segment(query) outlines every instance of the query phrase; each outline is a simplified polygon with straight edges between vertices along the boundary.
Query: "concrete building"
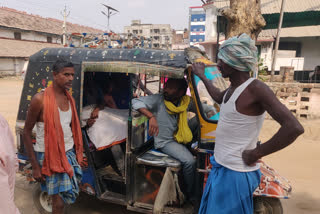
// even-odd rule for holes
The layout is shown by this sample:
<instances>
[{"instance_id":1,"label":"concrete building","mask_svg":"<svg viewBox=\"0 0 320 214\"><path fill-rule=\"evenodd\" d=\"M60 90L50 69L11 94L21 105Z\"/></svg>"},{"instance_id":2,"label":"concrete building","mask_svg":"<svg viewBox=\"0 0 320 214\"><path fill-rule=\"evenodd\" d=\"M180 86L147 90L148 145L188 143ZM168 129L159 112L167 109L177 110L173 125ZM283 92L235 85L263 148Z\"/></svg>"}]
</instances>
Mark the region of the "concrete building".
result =
<instances>
[{"instance_id":1,"label":"concrete building","mask_svg":"<svg viewBox=\"0 0 320 214\"><path fill-rule=\"evenodd\" d=\"M0 7L0 75L16 75L21 74L22 69L30 56L35 53L44 48L51 47L62 47L62 37L63 31L62 26L63 22L60 20L49 18L44 18L36 15L28 14L24 12L4 7ZM69 39L69 44L71 41L75 47L79 46L82 37L75 35L71 35L71 33L102 33L102 30L70 23L68 21L67 26L67 30L70 34Z\"/></svg>"},{"instance_id":2,"label":"concrete building","mask_svg":"<svg viewBox=\"0 0 320 214\"><path fill-rule=\"evenodd\" d=\"M189 47L189 31L186 29L182 30L173 30L173 35L172 50L183 50L188 47Z\"/></svg>"},{"instance_id":3,"label":"concrete building","mask_svg":"<svg viewBox=\"0 0 320 214\"><path fill-rule=\"evenodd\" d=\"M152 43L152 48L161 49L171 49L172 47L172 37L173 37L171 25L169 24L143 24L142 25L141 20L132 20L132 22L131 26L125 26L124 29L124 33L127 34L132 34L137 37L143 37L146 39L151 39Z\"/></svg>"},{"instance_id":4,"label":"concrete building","mask_svg":"<svg viewBox=\"0 0 320 214\"><path fill-rule=\"evenodd\" d=\"M284 21L280 36L280 40L278 56L276 63L275 70L279 71L281 66L293 66L296 71L310 71L320 64L320 14L319 1L315 0L306 0L302 2L298 0L289 0L291 1L286 1ZM273 48L275 41L278 23L277 24L281 6L281 0L261 0L261 11L268 25L260 33L256 43L259 51L259 55L262 60L264 65L271 69ZM220 9L229 7L230 1L228 0L212 1L203 7L207 7L214 9L211 11L207 11L206 20L209 19L208 14L210 14L212 21L206 23L206 31L209 25L214 29L217 22L217 10ZM217 42L216 36L213 38L206 38L204 42L199 42L206 50L211 59L215 61ZM223 33L220 38L220 44L225 40Z\"/></svg>"},{"instance_id":5,"label":"concrete building","mask_svg":"<svg viewBox=\"0 0 320 214\"><path fill-rule=\"evenodd\" d=\"M205 40L206 25L205 27L206 19L206 14L202 6L195 6L189 8L189 25L190 37L189 35L190 45L192 46L200 42L204 42Z\"/></svg>"}]
</instances>

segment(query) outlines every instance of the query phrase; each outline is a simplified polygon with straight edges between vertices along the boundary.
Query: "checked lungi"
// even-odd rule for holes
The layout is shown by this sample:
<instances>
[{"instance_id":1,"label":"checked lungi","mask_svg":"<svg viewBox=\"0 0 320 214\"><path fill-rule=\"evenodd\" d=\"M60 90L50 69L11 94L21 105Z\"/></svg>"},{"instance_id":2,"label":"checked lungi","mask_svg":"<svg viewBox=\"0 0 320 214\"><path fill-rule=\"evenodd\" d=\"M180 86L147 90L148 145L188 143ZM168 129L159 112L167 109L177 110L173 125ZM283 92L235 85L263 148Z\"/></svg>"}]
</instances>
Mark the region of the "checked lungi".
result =
<instances>
[{"instance_id":1,"label":"checked lungi","mask_svg":"<svg viewBox=\"0 0 320 214\"><path fill-rule=\"evenodd\" d=\"M72 167L74 172L72 177L71 179L67 173L54 173L53 175L49 176L45 176L46 178L44 183L41 183L41 190L48 193L48 195L52 195L59 194L60 196L66 204L70 204L74 203L76 199L79 194L79 188L78 183L81 181L82 177L82 172L81 168L76 159L76 157L74 149L72 149L68 151L67 150L66 154L68 161ZM36 157L41 167L44 159L44 152L34 152L36 153Z\"/></svg>"}]
</instances>

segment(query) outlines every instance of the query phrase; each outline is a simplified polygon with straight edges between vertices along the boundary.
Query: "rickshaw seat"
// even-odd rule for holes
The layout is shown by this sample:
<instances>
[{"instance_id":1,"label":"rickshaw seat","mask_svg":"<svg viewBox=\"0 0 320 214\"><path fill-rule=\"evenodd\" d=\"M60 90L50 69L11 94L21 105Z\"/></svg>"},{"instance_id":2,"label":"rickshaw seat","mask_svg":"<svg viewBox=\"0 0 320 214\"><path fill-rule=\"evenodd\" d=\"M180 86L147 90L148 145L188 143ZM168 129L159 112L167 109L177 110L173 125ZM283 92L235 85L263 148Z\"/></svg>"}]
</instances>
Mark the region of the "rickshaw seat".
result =
<instances>
[{"instance_id":1,"label":"rickshaw seat","mask_svg":"<svg viewBox=\"0 0 320 214\"><path fill-rule=\"evenodd\" d=\"M165 167L180 168L181 166L181 162L173 158L168 155L161 152L155 149L151 149L141 155L137 157L137 162L138 164L154 166Z\"/></svg>"}]
</instances>

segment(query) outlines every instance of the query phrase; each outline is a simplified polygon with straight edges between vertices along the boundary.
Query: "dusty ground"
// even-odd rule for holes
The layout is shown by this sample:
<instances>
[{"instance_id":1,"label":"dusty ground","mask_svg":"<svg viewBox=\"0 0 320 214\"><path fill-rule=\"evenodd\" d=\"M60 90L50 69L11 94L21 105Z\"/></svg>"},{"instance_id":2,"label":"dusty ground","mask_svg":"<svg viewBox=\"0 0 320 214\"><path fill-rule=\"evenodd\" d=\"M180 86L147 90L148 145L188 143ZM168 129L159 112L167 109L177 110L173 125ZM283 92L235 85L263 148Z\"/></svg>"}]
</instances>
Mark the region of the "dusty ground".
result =
<instances>
[{"instance_id":1,"label":"dusty ground","mask_svg":"<svg viewBox=\"0 0 320 214\"><path fill-rule=\"evenodd\" d=\"M317 185L320 180L320 119L313 121L302 121L306 131L304 135L299 138L294 144L282 151L264 158L264 161L277 170L283 176L291 181L293 188L292 198L288 200L283 200L284 213L293 214L313 214L320 213L320 187ZM7 78L5 79L0 79L0 112L9 122L12 131L14 131L15 123L23 82L16 78ZM77 203L70 208L70 213L84 214L85 213L97 214L108 213L128 213L124 207L114 205L98 201L86 195L82 195ZM31 190L32 186L28 185L20 175L17 175L15 201L22 214L38 214L32 202ZM274 134L279 126L276 122L270 120L266 120L261 135L261 139L263 142Z\"/></svg>"}]
</instances>

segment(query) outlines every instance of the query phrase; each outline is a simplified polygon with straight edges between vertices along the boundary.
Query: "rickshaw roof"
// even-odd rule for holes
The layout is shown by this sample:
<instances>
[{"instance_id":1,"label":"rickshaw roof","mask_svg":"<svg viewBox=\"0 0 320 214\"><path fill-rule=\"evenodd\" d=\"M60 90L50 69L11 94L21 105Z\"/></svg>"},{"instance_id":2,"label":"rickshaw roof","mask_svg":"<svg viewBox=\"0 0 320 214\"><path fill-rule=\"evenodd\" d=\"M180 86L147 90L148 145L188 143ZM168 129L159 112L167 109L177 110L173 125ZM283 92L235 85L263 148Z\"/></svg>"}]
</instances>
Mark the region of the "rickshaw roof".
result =
<instances>
[{"instance_id":1,"label":"rickshaw roof","mask_svg":"<svg viewBox=\"0 0 320 214\"><path fill-rule=\"evenodd\" d=\"M144 49L100 49L78 48L45 48L30 57L27 71L24 82L24 85L21 97L18 115L18 120L25 120L27 110L33 95L49 86L52 82L53 78L52 73L52 69L53 65L58 59L63 58L72 62L75 70L73 85L71 93L75 99L77 109L80 109L81 80L85 71L101 72L141 73L154 75L156 76L160 75L164 77L183 78L185 69L187 66L187 62L184 51L175 51Z\"/></svg>"},{"instance_id":2,"label":"rickshaw roof","mask_svg":"<svg viewBox=\"0 0 320 214\"><path fill-rule=\"evenodd\" d=\"M82 72L91 71L115 72L126 73L140 73L152 75L159 75L169 77L182 78L184 75L184 71L187 65L187 61L183 51L158 50L150 49L101 49L79 48L45 48L30 57L29 61L31 64L38 63L52 64L60 58L63 58L70 61L74 64L81 64L81 68Z\"/></svg>"}]
</instances>

